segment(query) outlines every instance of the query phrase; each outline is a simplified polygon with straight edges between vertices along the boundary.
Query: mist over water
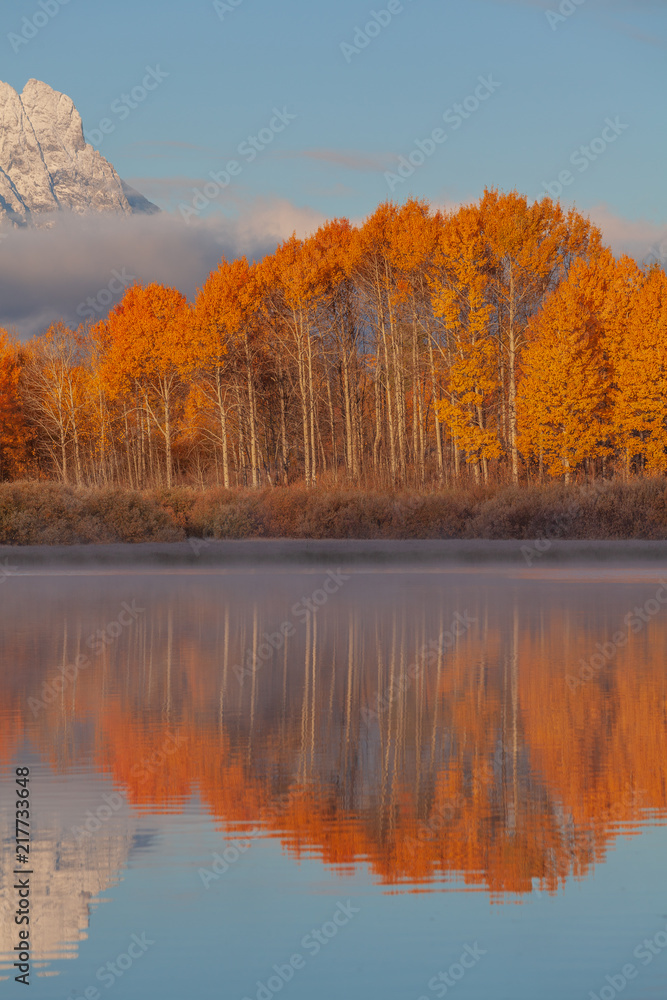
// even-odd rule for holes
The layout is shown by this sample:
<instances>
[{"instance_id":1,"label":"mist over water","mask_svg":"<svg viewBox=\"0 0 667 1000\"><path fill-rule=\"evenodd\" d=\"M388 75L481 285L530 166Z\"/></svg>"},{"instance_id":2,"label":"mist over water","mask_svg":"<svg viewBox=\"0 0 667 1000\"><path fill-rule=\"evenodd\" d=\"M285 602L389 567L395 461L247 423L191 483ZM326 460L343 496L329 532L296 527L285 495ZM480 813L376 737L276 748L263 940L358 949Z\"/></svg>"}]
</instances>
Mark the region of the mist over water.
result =
<instances>
[{"instance_id":1,"label":"mist over water","mask_svg":"<svg viewBox=\"0 0 667 1000\"><path fill-rule=\"evenodd\" d=\"M133 933L154 942L113 985L118 997L186 996L195 969L198 996L254 999L283 968L282 992L291 997L431 997L462 954L478 955L455 986L458 997L561 998L598 992L626 960L638 966L637 996L654 996L665 955L645 965L632 952L664 929L665 819L667 812L667 748L665 652L667 616L657 567L491 567L336 567L330 563L286 570L275 564L245 570L189 567L108 571L79 568L77 576L39 570L5 579L0 595L3 908L9 906L13 844L11 787L15 766L31 766L36 903L34 997L78 997L91 985L107 993L97 971L128 949ZM11 976L12 923L3 911L0 976ZM307 935L326 924L339 929L317 951ZM304 960L285 981L292 954Z\"/></svg>"}]
</instances>

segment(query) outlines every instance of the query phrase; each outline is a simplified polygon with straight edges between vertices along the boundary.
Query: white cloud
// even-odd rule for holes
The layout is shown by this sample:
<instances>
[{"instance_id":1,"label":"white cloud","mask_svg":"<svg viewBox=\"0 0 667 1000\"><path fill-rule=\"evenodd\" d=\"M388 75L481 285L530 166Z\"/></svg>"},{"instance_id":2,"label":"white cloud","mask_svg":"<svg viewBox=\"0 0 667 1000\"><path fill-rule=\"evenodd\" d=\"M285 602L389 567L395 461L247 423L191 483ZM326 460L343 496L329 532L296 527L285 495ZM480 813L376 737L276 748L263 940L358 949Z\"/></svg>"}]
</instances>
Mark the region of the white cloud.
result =
<instances>
[{"instance_id":1,"label":"white cloud","mask_svg":"<svg viewBox=\"0 0 667 1000\"><path fill-rule=\"evenodd\" d=\"M109 288L117 289L114 272L133 276L142 283L159 282L179 289L191 299L223 256L233 258L243 254L257 260L294 232L301 237L313 232L325 221L325 216L311 208L297 206L284 199L259 199L248 203L236 198L232 217L217 213L185 225L178 216L166 213L150 217L135 216L130 218L61 215L52 229L12 231L0 243L0 326L14 328L23 338L38 333L60 318L76 326L92 308L94 318L103 318L108 309ZM643 220L630 220L614 214L606 205L598 205L586 212L602 231L604 240L616 254L627 253L642 262L656 245L667 249L667 226ZM454 209L458 206L443 197L441 208ZM92 297L94 308L87 303Z\"/></svg>"},{"instance_id":2,"label":"white cloud","mask_svg":"<svg viewBox=\"0 0 667 1000\"><path fill-rule=\"evenodd\" d=\"M664 243L667 237L667 224L659 224L644 220L632 220L616 215L606 205L602 204L589 209L586 213L601 229L604 241L616 255L626 254L635 258L640 263L648 257L653 247Z\"/></svg>"},{"instance_id":3,"label":"white cloud","mask_svg":"<svg viewBox=\"0 0 667 1000\"><path fill-rule=\"evenodd\" d=\"M260 258L295 230L300 237L316 229L324 218L318 213L275 198L237 205L232 218L219 213L185 224L178 215L120 217L60 215L51 229L11 230L0 242L0 326L14 329L23 338L43 331L52 322L62 319L77 326L84 318L103 318L108 309L109 289L119 288L113 273L134 277L143 284L157 282L177 288L191 299L223 256L232 258L245 254L251 259ZM115 294L114 303L122 294Z\"/></svg>"}]
</instances>

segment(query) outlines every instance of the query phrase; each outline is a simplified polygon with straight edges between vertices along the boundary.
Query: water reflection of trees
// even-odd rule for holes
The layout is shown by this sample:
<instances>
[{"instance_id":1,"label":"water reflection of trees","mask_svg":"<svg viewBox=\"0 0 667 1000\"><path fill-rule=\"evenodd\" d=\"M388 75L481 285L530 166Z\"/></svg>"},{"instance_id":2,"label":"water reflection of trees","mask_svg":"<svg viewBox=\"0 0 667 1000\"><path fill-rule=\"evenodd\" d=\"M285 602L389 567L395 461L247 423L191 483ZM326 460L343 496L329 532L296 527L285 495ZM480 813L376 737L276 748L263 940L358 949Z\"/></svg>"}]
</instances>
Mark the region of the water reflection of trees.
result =
<instances>
[{"instance_id":1,"label":"water reflection of trees","mask_svg":"<svg viewBox=\"0 0 667 1000\"><path fill-rule=\"evenodd\" d=\"M628 592L580 588L570 597L519 585L501 590L463 583L444 599L427 599L427 589L397 601L378 593L362 601L356 591L301 624L282 649L263 659L257 656L264 632L274 632L294 599L288 592L277 600L269 584L257 598L201 583L187 587L166 586L142 600L147 613L36 718L26 707L26 698L53 669L54 657L71 663L94 629L94 601L57 609L36 625L28 647L5 632L4 651L17 666L2 699L14 722L2 735L1 751L6 759L18 734L28 734L59 769L67 769L91 754L98 767L126 787L137 808L175 808L197 790L212 815L235 829L263 826L297 855L313 854L338 867L367 862L383 882L405 886L459 880L502 897L541 886L554 891L568 875L585 876L620 830L634 831L655 811L662 816L666 806L667 735L664 661L665 623L656 617L589 682L571 691L564 678L617 628L628 606ZM409 683L402 683L424 644L447 630L455 611L466 610L478 621ZM259 666L240 685L236 669L249 649Z\"/></svg>"}]
</instances>

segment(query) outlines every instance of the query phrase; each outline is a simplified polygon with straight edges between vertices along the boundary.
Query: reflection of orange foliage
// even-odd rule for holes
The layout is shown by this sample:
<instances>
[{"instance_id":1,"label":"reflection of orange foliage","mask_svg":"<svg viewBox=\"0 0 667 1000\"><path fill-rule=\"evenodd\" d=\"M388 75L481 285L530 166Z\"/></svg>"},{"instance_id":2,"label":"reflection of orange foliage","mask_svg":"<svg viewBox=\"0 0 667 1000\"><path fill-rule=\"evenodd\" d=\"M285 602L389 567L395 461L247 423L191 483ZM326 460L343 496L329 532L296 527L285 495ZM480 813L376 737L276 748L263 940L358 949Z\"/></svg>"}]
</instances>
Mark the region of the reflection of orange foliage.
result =
<instances>
[{"instance_id":1,"label":"reflection of orange foliage","mask_svg":"<svg viewBox=\"0 0 667 1000\"><path fill-rule=\"evenodd\" d=\"M11 760L25 732L23 714L20 710L15 697L10 700L3 699L3 725L0 725L0 762L4 763Z\"/></svg>"},{"instance_id":2,"label":"reflection of orange foliage","mask_svg":"<svg viewBox=\"0 0 667 1000\"><path fill-rule=\"evenodd\" d=\"M536 883L553 892L569 876L583 877L603 856L619 830L636 831L650 809L664 815L667 804L667 685L661 656L667 624L657 617L588 682L571 691L565 676L591 655L597 637L572 627L567 610L554 608L538 630L520 629L517 618L465 636L451 656L385 706L367 730L361 723L362 711L385 686L384 680L373 691L370 671L351 661L333 677L324 651L307 644L292 655L288 695L276 696L275 673L259 672L253 688L240 688L219 647L203 650L187 629L175 638L157 614L152 623L150 655L146 654L147 633L135 635L133 652L119 651L117 663L134 663L134 671L113 694L114 672L106 661L94 664L77 680L77 690L51 704L35 719L23 708L2 731L0 756L7 761L22 729L59 768L78 763L70 735L75 727L94 724L92 748L98 767L127 789L129 801L140 809L177 811L194 795L224 828L239 833L260 827L296 857L315 856L343 871L366 863L382 883L400 888L459 881L471 888L485 888L497 899L530 891ZM148 661L157 664L149 691L143 671ZM4 706L27 704L10 691ZM172 662L167 641L179 646Z\"/></svg>"},{"instance_id":3,"label":"reflection of orange foliage","mask_svg":"<svg viewBox=\"0 0 667 1000\"><path fill-rule=\"evenodd\" d=\"M549 659L540 664L540 671L528 671L522 683L522 726L531 745L533 762L550 787L557 788L575 823L596 826L601 817L606 828L613 821L629 822L637 818L640 806L661 810L667 801L667 686L664 670L664 623L654 621L627 647L617 649L612 660L601 669L597 677L578 686L564 684L562 666ZM573 637L572 663L588 662L594 649L588 639Z\"/></svg>"}]
</instances>

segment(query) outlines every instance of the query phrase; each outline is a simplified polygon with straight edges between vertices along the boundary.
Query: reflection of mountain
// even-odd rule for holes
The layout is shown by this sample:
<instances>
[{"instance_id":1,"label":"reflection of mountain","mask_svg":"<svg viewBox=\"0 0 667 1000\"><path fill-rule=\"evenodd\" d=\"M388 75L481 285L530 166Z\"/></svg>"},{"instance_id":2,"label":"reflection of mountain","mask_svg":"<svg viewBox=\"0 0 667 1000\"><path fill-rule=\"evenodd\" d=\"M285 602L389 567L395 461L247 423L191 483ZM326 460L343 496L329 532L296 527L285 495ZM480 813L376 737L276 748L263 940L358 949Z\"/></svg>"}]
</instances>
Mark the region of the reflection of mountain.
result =
<instances>
[{"instance_id":1,"label":"reflection of mountain","mask_svg":"<svg viewBox=\"0 0 667 1000\"><path fill-rule=\"evenodd\" d=\"M61 581L15 579L0 612L1 658L21 668L2 678L2 699L17 732L23 730L61 770L93 756L98 768L129 789L129 799L137 808L175 809L196 790L211 813L225 823L249 829L261 821L295 853L312 853L335 865L370 864L382 882L409 886L459 879L496 895L530 892L536 882L553 891L568 875L585 876L620 830L637 830L651 812L666 815L667 736L664 658L667 620L657 615L588 682L571 691L565 680L619 629L629 608L653 595L656 584L539 584L469 576L356 576L308 622L293 607L322 582L313 576L106 577ZM92 635L116 619L122 602L134 600L146 610L35 719L26 705L56 673L59 663L71 663ZM404 683L423 643L449 630L456 611L477 620L414 681ZM296 628L285 649L273 653L262 643L287 620ZM240 685L235 669L249 654L259 666ZM26 616L27 593L41 617ZM13 746L5 739L0 751L9 756Z\"/></svg>"},{"instance_id":2,"label":"reflection of mountain","mask_svg":"<svg viewBox=\"0 0 667 1000\"><path fill-rule=\"evenodd\" d=\"M126 865L131 837L117 832L103 831L78 843L72 832L60 830L51 837L42 833L32 842L30 860L32 897L31 936L33 968L38 972L41 967L57 959L76 958L79 942L86 938L91 906L99 896L118 881L118 873ZM15 852L14 842L5 837L2 844L0 862L0 970L11 970L13 960L7 963L6 957L18 942L17 931L13 918L15 894L12 890Z\"/></svg>"}]
</instances>

